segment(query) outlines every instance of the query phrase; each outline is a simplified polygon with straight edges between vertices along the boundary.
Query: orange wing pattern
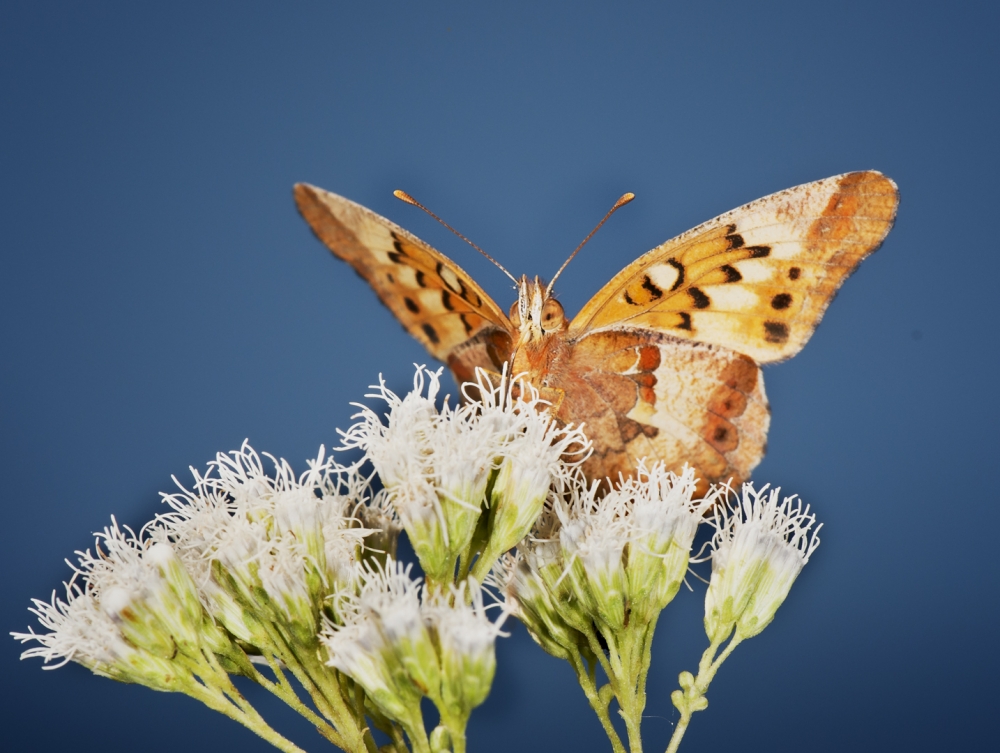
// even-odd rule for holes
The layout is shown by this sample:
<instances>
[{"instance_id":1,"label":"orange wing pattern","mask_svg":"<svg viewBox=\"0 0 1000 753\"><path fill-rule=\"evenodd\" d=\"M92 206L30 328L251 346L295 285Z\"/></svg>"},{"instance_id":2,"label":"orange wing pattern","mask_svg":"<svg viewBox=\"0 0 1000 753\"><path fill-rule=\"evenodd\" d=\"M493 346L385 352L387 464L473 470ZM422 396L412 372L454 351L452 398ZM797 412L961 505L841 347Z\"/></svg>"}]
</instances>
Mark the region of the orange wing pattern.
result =
<instances>
[{"instance_id":1,"label":"orange wing pattern","mask_svg":"<svg viewBox=\"0 0 1000 753\"><path fill-rule=\"evenodd\" d=\"M320 240L338 257L349 263L372 287L378 296L410 333L421 342L434 357L472 372L476 365L495 370L497 357L501 364L509 351L513 331L507 316L470 276L451 260L394 223L347 199L306 184L296 184L293 194L300 212Z\"/></svg>"},{"instance_id":2,"label":"orange wing pattern","mask_svg":"<svg viewBox=\"0 0 1000 753\"><path fill-rule=\"evenodd\" d=\"M584 423L596 449L584 468L590 478L633 474L639 458L664 460L676 472L687 462L695 467L705 486L710 482L747 479L764 454L770 415L759 366L750 358L714 345L690 342L643 330L621 330L592 333L571 344L568 367L551 384L566 393L559 410L561 419Z\"/></svg>"},{"instance_id":3,"label":"orange wing pattern","mask_svg":"<svg viewBox=\"0 0 1000 753\"><path fill-rule=\"evenodd\" d=\"M657 247L629 265L596 294L570 324L569 337L579 337L588 332L621 327L649 329L684 339L719 345L747 355L764 364L793 357L808 340L838 288L864 258L877 249L893 224L899 199L895 183L876 171L845 174L791 188L758 200L720 216Z\"/></svg>"}]
</instances>

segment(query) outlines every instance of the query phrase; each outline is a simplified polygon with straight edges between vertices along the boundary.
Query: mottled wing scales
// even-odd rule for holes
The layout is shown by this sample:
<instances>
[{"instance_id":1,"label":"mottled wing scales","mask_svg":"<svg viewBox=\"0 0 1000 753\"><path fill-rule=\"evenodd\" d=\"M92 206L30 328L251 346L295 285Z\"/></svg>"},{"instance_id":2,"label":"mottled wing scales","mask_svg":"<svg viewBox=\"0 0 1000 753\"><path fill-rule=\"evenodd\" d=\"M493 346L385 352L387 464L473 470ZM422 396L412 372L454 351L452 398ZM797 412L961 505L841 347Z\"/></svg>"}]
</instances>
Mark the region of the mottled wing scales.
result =
<instances>
[{"instance_id":1,"label":"mottled wing scales","mask_svg":"<svg viewBox=\"0 0 1000 753\"><path fill-rule=\"evenodd\" d=\"M733 210L653 249L623 270L586 305L570 326L570 337L601 329L623 327L650 329L677 337L728 347L764 363L785 359L797 353L808 340L838 288L864 258L879 246L893 224L898 201L895 183L879 173L871 171L845 174L788 189Z\"/></svg>"},{"instance_id":2,"label":"mottled wing scales","mask_svg":"<svg viewBox=\"0 0 1000 753\"><path fill-rule=\"evenodd\" d=\"M378 296L413 336L421 342L434 357L449 363L454 360L466 369L478 366L496 369L491 353L500 355L502 362L510 348L511 326L505 314L467 273L445 256L394 223L347 199L306 184L297 184L294 190L296 205L319 239L338 257L349 263L372 287Z\"/></svg>"},{"instance_id":3,"label":"mottled wing scales","mask_svg":"<svg viewBox=\"0 0 1000 753\"><path fill-rule=\"evenodd\" d=\"M693 343L652 332L623 330L593 333L573 344L570 369L580 380L559 380L568 393L562 409L563 419L586 422L588 433L595 442L595 451L584 469L590 478L632 474L639 458L664 461L671 470L679 471L685 462L694 466L704 488L708 483L745 480L763 457L770 417L760 369L751 358L709 344Z\"/></svg>"}]
</instances>

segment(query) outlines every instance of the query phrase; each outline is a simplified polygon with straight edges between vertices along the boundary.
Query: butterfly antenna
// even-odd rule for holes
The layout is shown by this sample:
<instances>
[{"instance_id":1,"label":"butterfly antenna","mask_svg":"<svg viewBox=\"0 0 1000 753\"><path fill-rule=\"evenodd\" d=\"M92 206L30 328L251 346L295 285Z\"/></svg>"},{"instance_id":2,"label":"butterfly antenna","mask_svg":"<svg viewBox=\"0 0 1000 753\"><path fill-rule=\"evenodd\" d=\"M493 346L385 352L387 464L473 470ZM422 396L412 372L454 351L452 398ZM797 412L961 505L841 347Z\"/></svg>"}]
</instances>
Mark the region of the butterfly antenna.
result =
<instances>
[{"instance_id":1,"label":"butterfly antenna","mask_svg":"<svg viewBox=\"0 0 1000 753\"><path fill-rule=\"evenodd\" d=\"M604 217L577 247L566 260L553 277L546 289L545 293L546 297L550 294L556 280L576 255L612 215L616 211L633 200L636 194L629 192L622 195Z\"/></svg>"},{"instance_id":2,"label":"butterfly antenna","mask_svg":"<svg viewBox=\"0 0 1000 753\"><path fill-rule=\"evenodd\" d=\"M516 278L489 254L420 203L411 196L405 192L397 189L393 193L395 197L422 210L446 228L473 247L503 272L517 285L518 282Z\"/></svg>"}]
</instances>

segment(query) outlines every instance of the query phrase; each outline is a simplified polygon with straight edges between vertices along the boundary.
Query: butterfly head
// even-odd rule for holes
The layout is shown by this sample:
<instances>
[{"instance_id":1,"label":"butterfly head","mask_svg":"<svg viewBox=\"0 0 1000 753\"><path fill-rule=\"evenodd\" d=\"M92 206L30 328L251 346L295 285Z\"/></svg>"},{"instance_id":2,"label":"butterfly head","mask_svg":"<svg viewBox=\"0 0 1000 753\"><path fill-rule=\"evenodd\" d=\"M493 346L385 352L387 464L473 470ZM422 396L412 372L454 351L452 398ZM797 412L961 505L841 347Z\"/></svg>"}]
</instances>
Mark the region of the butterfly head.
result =
<instances>
[{"instance_id":1,"label":"butterfly head","mask_svg":"<svg viewBox=\"0 0 1000 753\"><path fill-rule=\"evenodd\" d=\"M547 334L564 331L568 325L563 308L549 293L542 281L537 277L531 281L525 274L518 282L518 299L512 306L510 312L510 321L519 330L521 342L529 342L542 339Z\"/></svg>"}]
</instances>

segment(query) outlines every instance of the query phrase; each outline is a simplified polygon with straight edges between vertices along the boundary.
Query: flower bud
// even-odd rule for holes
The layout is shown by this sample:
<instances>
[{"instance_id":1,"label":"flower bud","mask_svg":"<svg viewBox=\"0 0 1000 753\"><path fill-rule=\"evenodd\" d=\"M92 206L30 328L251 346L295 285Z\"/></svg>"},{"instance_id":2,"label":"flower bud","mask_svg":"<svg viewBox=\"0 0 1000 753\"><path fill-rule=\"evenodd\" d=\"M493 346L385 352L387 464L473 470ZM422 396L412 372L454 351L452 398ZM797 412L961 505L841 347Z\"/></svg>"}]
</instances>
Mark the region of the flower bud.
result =
<instances>
[{"instance_id":1,"label":"flower bud","mask_svg":"<svg viewBox=\"0 0 1000 753\"><path fill-rule=\"evenodd\" d=\"M630 500L629 525L633 531L628 550L628 598L631 610L630 619L645 625L668 604L676 594L687 571L691 547L698 527L705 513L718 499L719 493L713 493L700 500L692 500L696 485L693 468L686 467L680 477L666 470L662 463L656 463L649 472L642 464L634 479L628 479L616 493Z\"/></svg>"},{"instance_id":2,"label":"flower bud","mask_svg":"<svg viewBox=\"0 0 1000 753\"><path fill-rule=\"evenodd\" d=\"M713 570L706 596L705 629L712 643L720 643L736 628L738 638L743 639L757 634L772 620L777 609L784 600L793 582L819 543L814 515L793 496L778 502L780 489L771 490L765 498L766 487L756 492L751 484L743 484L742 500L731 510L722 509L716 522L717 532L714 538Z\"/></svg>"},{"instance_id":3,"label":"flower bud","mask_svg":"<svg viewBox=\"0 0 1000 753\"><path fill-rule=\"evenodd\" d=\"M488 695L496 669L495 640L500 633L499 625L490 622L486 615L482 600L482 592L471 578L467 583L473 589L471 603L466 603L465 585L449 594L436 594L432 602L425 607L425 615L435 632L440 653L441 673L441 703L450 715L459 719L466 719L474 708L482 703Z\"/></svg>"}]
</instances>

